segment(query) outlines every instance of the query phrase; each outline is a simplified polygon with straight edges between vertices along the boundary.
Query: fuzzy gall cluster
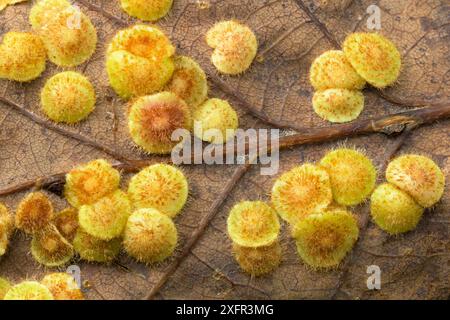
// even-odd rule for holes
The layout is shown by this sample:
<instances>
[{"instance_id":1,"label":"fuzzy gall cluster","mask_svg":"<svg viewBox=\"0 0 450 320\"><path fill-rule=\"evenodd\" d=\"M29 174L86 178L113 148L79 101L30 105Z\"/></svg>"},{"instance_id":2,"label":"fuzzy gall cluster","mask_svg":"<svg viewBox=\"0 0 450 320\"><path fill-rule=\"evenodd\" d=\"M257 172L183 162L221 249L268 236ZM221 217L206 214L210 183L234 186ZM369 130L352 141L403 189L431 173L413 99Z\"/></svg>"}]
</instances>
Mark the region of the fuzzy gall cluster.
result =
<instances>
[{"instance_id":1,"label":"fuzzy gall cluster","mask_svg":"<svg viewBox=\"0 0 450 320\"><path fill-rule=\"evenodd\" d=\"M57 217L54 222L60 232L66 235L67 239L71 240L75 251L82 259L91 262L108 263L114 260L120 251L123 231L128 218L132 211L131 203L127 194L119 189L121 176L119 172L107 161L103 159L98 159L73 168L66 176L66 182L64 190L66 199L74 207L62 211Z\"/></svg>"},{"instance_id":2,"label":"fuzzy gall cluster","mask_svg":"<svg viewBox=\"0 0 450 320\"><path fill-rule=\"evenodd\" d=\"M386 178L387 182L378 186L373 193L371 199L371 214L374 221L380 228L391 234L397 234L406 232L415 229L421 218L425 209L434 206L441 198L444 192L445 184L445 177L438 165L431 159L425 156L413 154L406 154L398 157L390 162L386 170Z\"/></svg>"},{"instance_id":3,"label":"fuzzy gall cluster","mask_svg":"<svg viewBox=\"0 0 450 320\"><path fill-rule=\"evenodd\" d=\"M94 109L96 101L96 96L94 88L88 79L78 72L69 71L60 73L50 78L46 83L41 92L41 104L42 110L52 121L72 124L84 120Z\"/></svg>"},{"instance_id":4,"label":"fuzzy gall cluster","mask_svg":"<svg viewBox=\"0 0 450 320\"><path fill-rule=\"evenodd\" d=\"M72 6L70 2L66 0L41 0L35 4L31 10L29 19L33 29L41 38L50 60L57 65L63 67L73 67L81 64L90 58L96 49L97 41L97 33L92 23L88 17L76 7Z\"/></svg>"},{"instance_id":5,"label":"fuzzy gall cluster","mask_svg":"<svg viewBox=\"0 0 450 320\"><path fill-rule=\"evenodd\" d=\"M66 273L50 273L43 278L40 282L28 280L19 283L13 286L7 279L0 278L0 300L84 300L84 295L73 277Z\"/></svg>"},{"instance_id":6,"label":"fuzzy gall cluster","mask_svg":"<svg viewBox=\"0 0 450 320\"><path fill-rule=\"evenodd\" d=\"M76 7L66 0L39 0L31 9L29 19L33 32L17 32L13 31L6 33L0 46L0 78L21 82L31 81L39 77L45 70L47 57L54 63L61 67L76 67L90 58L96 49L97 41L96 31L89 18ZM76 72L69 71L59 73L48 80L41 92L41 104L42 110L48 118L56 122L71 124L78 122L86 118L94 109L96 97L93 86L87 78Z\"/></svg>"},{"instance_id":7,"label":"fuzzy gall cluster","mask_svg":"<svg viewBox=\"0 0 450 320\"><path fill-rule=\"evenodd\" d=\"M334 50L326 51L314 60L310 69L310 83L316 91L312 101L314 111L322 118L328 121L340 123L352 121L357 118L364 108L364 97L361 91L367 82L377 88L384 88L391 85L397 80L401 65L401 57L394 44L382 35L375 33L353 33L346 38L343 45L343 50Z\"/></svg>"},{"instance_id":8,"label":"fuzzy gall cluster","mask_svg":"<svg viewBox=\"0 0 450 320\"><path fill-rule=\"evenodd\" d=\"M329 269L337 267L358 240L359 230L356 218L346 207L358 205L367 199L375 186L376 170L371 160L360 151L348 148L340 148L327 153L318 164L308 163L295 167L281 175L273 184L270 206L262 202L252 202L246 201L236 204L231 210L227 221L228 233L233 243L233 254L243 270L254 275L260 275L270 272L280 263L282 250L278 238L280 227L277 214L290 225L292 236L296 242L298 254L305 264L314 269Z\"/></svg>"},{"instance_id":9,"label":"fuzzy gall cluster","mask_svg":"<svg viewBox=\"0 0 450 320\"><path fill-rule=\"evenodd\" d=\"M106 67L110 84L117 94L124 99L133 99L127 112L128 122L128 130L134 143L144 151L153 154L169 154L178 142L171 139L173 132L178 129L192 130L194 122L203 130L194 132L198 138L208 142L217 143L223 143L232 138L238 126L238 117L235 111L227 101L218 99L208 99L208 87L206 75L198 63L188 56L175 56L175 48L165 34L155 26L138 24L118 32L109 44L106 55Z\"/></svg>"},{"instance_id":10,"label":"fuzzy gall cluster","mask_svg":"<svg viewBox=\"0 0 450 320\"><path fill-rule=\"evenodd\" d=\"M208 45L214 49L211 59L213 64L221 73L233 75L242 73L248 69L256 56L258 45L256 37L252 30L248 26L233 20L228 21L222 21L215 24L206 34L206 41Z\"/></svg>"},{"instance_id":11,"label":"fuzzy gall cluster","mask_svg":"<svg viewBox=\"0 0 450 320\"><path fill-rule=\"evenodd\" d=\"M65 192L67 200L79 210L67 209L59 214L59 218L55 223L60 231L73 241L73 246L75 250L82 259L90 262L109 263L115 259L123 246L125 252L138 261L150 264L164 260L172 254L177 244L177 230L171 218L178 214L185 204L188 196L188 183L183 173L178 169L172 166L164 164L156 164L145 168L131 179L127 192L119 190L120 174L107 161L99 159L75 168L67 174Z\"/></svg>"},{"instance_id":12,"label":"fuzzy gall cluster","mask_svg":"<svg viewBox=\"0 0 450 320\"><path fill-rule=\"evenodd\" d=\"M183 209L188 197L188 183L182 171L172 166L164 164L155 164L143 169L131 179L128 189L128 194L135 210L129 218L124 231L124 248L126 252L137 260L149 264L162 261L171 256L176 247L178 239L178 233L175 225L172 220Z\"/></svg>"},{"instance_id":13,"label":"fuzzy gall cluster","mask_svg":"<svg viewBox=\"0 0 450 320\"><path fill-rule=\"evenodd\" d=\"M244 201L235 205L230 212L227 221L227 227L229 236L233 243L233 253L242 270L254 276L259 276L267 274L274 270L280 264L282 255L280 243L278 239L280 230L280 225L278 217L275 211L266 203L259 201Z\"/></svg>"}]
</instances>

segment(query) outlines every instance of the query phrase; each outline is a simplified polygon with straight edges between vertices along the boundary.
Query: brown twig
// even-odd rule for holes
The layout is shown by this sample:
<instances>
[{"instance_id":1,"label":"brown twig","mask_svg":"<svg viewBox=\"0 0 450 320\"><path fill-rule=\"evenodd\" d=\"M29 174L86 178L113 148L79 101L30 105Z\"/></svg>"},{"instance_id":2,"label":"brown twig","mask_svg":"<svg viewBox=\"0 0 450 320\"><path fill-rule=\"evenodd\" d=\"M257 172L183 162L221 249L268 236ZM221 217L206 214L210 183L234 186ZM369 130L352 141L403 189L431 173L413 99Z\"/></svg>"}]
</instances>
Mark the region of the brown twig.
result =
<instances>
[{"instance_id":1,"label":"brown twig","mask_svg":"<svg viewBox=\"0 0 450 320\"><path fill-rule=\"evenodd\" d=\"M34 122L48 129L58 133L69 138L71 138L93 147L104 152L114 158L124 163L129 163L133 161L133 160L128 159L123 155L117 151L108 147L105 145L85 136L75 132L73 132L55 124L45 119L40 117L31 111L28 110L23 106L4 97L0 96L0 102L5 104L12 108L17 112L22 115L28 118Z\"/></svg>"},{"instance_id":2,"label":"brown twig","mask_svg":"<svg viewBox=\"0 0 450 320\"><path fill-rule=\"evenodd\" d=\"M313 128L307 131L298 133L280 138L279 145L280 149L313 143L318 143L348 137L365 134L376 133L383 133L389 135L412 130L421 125L450 117L450 105L416 109L396 114L371 119L356 121L350 123L321 128ZM0 191L0 197L17 192L23 191L37 186L44 188L59 181L62 183L66 171L35 180L28 181L5 189ZM163 161L170 162L171 158L165 157L165 158L134 160L130 160L126 163L121 163L114 165L126 172L131 172L136 171L157 161ZM244 149L246 154L250 151L248 143ZM224 155L226 151L223 148L220 152ZM194 159L194 154L192 154L190 159ZM235 154L238 152L235 148Z\"/></svg>"},{"instance_id":3,"label":"brown twig","mask_svg":"<svg viewBox=\"0 0 450 320\"><path fill-rule=\"evenodd\" d=\"M412 129L423 124L450 117L450 105L446 105L436 106L411 110L404 112L365 120L361 120L343 124L336 125L324 128L310 128L307 132L303 132L289 136L280 139L280 148L284 148L303 144L327 141L340 138L372 133L383 133L387 134L400 133L408 126Z\"/></svg>"},{"instance_id":4,"label":"brown twig","mask_svg":"<svg viewBox=\"0 0 450 320\"><path fill-rule=\"evenodd\" d=\"M320 21L314 13L307 6L302 0L295 0L296 5L303 11L316 26L326 38L331 45L336 49L341 50L341 46L337 39L333 35L323 22ZM401 98L396 97L388 94L385 90L381 90L374 87L368 87L371 91L377 94L385 100L391 103L399 106L414 107L422 107L426 105L430 105L430 103L425 101L416 100ZM437 105L441 104L443 102L438 102L434 104Z\"/></svg>"},{"instance_id":5,"label":"brown twig","mask_svg":"<svg viewBox=\"0 0 450 320\"><path fill-rule=\"evenodd\" d=\"M245 110L262 121L268 124L281 129L292 129L300 131L305 130L305 128L296 124L281 120L276 120L267 115L262 111L256 109L246 100L236 93L236 90L230 86L218 76L216 74L208 73L208 77L211 82L224 93L235 101ZM340 49L340 44L328 29L305 4L302 0L295 0L295 2L300 9L307 15L312 23L314 23L327 39L336 49ZM431 103L423 101L409 100L401 99L397 97L393 97L382 90L372 88L373 91L378 94L387 101L400 106L415 107L422 107ZM92 10L97 12L112 20L122 26L125 27L130 25L133 21L126 21L106 11L100 6L94 4L86 0L77 0L81 3ZM435 105L441 104L440 102ZM272 50L273 46L270 47Z\"/></svg>"}]
</instances>

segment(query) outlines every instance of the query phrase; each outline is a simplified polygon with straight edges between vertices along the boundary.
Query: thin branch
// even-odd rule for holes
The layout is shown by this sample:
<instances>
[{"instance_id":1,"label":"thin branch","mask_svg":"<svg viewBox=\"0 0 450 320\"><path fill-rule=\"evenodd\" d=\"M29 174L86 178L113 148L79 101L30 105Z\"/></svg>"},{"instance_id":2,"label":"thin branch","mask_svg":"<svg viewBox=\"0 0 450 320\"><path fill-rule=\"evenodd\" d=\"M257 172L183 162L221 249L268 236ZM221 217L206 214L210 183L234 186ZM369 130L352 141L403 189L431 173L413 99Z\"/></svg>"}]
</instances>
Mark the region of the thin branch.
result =
<instances>
[{"instance_id":1,"label":"thin branch","mask_svg":"<svg viewBox=\"0 0 450 320\"><path fill-rule=\"evenodd\" d=\"M280 138L279 143L280 149L283 149L313 143L318 143L359 135L377 133L382 133L388 135L411 131L421 125L431 123L435 121L445 119L450 117L450 105L416 109L396 114L371 119L356 121L349 123L320 128L313 128L309 130ZM22 191L35 187L47 189L50 186L64 182L64 175L68 172L62 172L35 180L28 181L5 189L0 191L0 196L3 196ZM137 160L130 160L126 163L122 163L114 164L118 168L124 170L124 172L134 172L157 161L161 161L170 163L171 159L167 157L163 158L157 158ZM244 150L247 155L249 151L249 144L247 143ZM226 148L219 151L222 155L226 155ZM233 154L237 155L237 145ZM191 154L191 160L194 159L195 154ZM399 144L396 148L400 148Z\"/></svg>"},{"instance_id":2,"label":"thin branch","mask_svg":"<svg viewBox=\"0 0 450 320\"><path fill-rule=\"evenodd\" d=\"M100 6L95 5L89 1L87 0L75 0L78 2L84 5L92 10L97 12L101 14L107 18L124 27L128 26L131 22L126 21L121 18L114 15L110 13L105 10Z\"/></svg>"},{"instance_id":3,"label":"thin branch","mask_svg":"<svg viewBox=\"0 0 450 320\"><path fill-rule=\"evenodd\" d=\"M208 77L211 82L224 93L238 103L241 107L254 116L267 124L283 129L293 129L299 131L307 129L299 125L286 121L273 119L262 111L255 109L248 101L237 94L235 89L230 86L218 76L216 74L208 73ZM313 22L335 48L339 50L340 44L328 29L305 4L302 0L295 0L295 2L300 9L308 16L311 22ZM406 100L391 96L382 90L372 88L373 91L378 94L387 101L400 106L417 107L421 107L431 104L423 101ZM124 27L129 26L133 21L126 21L106 11L100 6L94 4L87 0L77 0L81 3L92 10L97 12L114 21ZM443 102L439 102L432 105L439 105ZM269 48L273 49L274 45Z\"/></svg>"},{"instance_id":4,"label":"thin branch","mask_svg":"<svg viewBox=\"0 0 450 320\"><path fill-rule=\"evenodd\" d=\"M55 124L45 119L40 117L31 111L28 110L23 106L4 97L0 96L0 101L13 109L17 112L33 121L34 122L48 129L58 133L66 137L74 139L104 152L117 160L125 163L129 163L133 161L127 158L122 154L115 150L110 148L105 145L85 136L75 132L73 132Z\"/></svg>"},{"instance_id":5,"label":"thin branch","mask_svg":"<svg viewBox=\"0 0 450 320\"><path fill-rule=\"evenodd\" d=\"M385 164L401 148L410 132L420 125L449 117L450 113L450 106L439 106L424 108L377 118L323 128L315 128L307 129L281 121L273 120L263 112L254 109L247 101L236 94L234 89L227 84L218 75L209 75L210 80L221 90L258 118L267 123L276 127L300 130L302 132L289 136L280 139L280 148L286 148L310 143L327 141L339 138L371 133L383 133L388 135L402 132L389 147L385 157ZM228 196L249 169L251 165L249 160L245 165L238 166L218 198L213 202L211 210L201 219L198 227L189 238L180 255L172 261L156 284L148 294L147 299L153 299L168 280L178 269L180 265L188 255L201 237L211 221L221 209ZM126 173L136 172L141 168L158 160L154 159L131 160L116 151L105 146L89 138L62 128L49 122L16 103L0 96L0 101L10 106L18 112L44 127L67 137L72 138L103 151L121 162L114 164L116 168ZM50 189L63 183L66 172L61 172L56 174L36 180L26 182L0 191L0 196L26 190L30 188L45 188ZM325 36L338 49L340 45L329 31L306 6L303 1L295 0L298 5L320 29ZM96 11L120 25L125 27L131 23L113 15L107 12L101 7L84 0L77 1ZM416 106L425 105L416 101L408 101L389 96L384 91L378 91L381 97L390 102L401 105ZM340 277L335 296L344 284L348 269ZM368 217L362 228L362 232L366 229L368 222ZM270 46L268 50L272 49L277 43ZM166 158L162 161L171 161Z\"/></svg>"},{"instance_id":6,"label":"thin branch","mask_svg":"<svg viewBox=\"0 0 450 320\"><path fill-rule=\"evenodd\" d=\"M286 121L273 119L262 111L255 109L248 101L237 94L235 89L230 86L218 76L216 74L208 73L209 80L219 89L234 100L244 109L255 117L268 124L281 129L293 129L299 131L307 129L299 125ZM340 48L340 44L323 23L312 13L302 0L295 0L295 2L299 8L307 14L311 21L315 24L334 47L338 49ZM412 100L406 100L391 96L384 91L378 89L372 88L373 91L378 94L387 101L400 106L417 107L422 107L431 104L427 102ZM92 10L97 12L112 20L123 27L129 26L133 21L126 21L106 11L100 6L94 4L87 0L77 0L81 3ZM432 105L441 105L443 102L439 102Z\"/></svg>"},{"instance_id":7,"label":"thin branch","mask_svg":"<svg viewBox=\"0 0 450 320\"><path fill-rule=\"evenodd\" d=\"M349 273L349 267L352 263L355 255L355 253L359 246L363 241L369 223L370 217L369 219L370 211L369 204L366 204L363 210L361 210L360 217L361 222L359 234L359 239L355 249L354 249L352 254L340 267L343 271L339 277L331 299L337 299L337 297L345 283L346 280ZM404 131L404 133L397 137L388 149L390 151L385 154L384 162L389 162L389 158L390 159L395 156L395 153L399 150L406 140L406 138L410 132Z\"/></svg>"}]
</instances>

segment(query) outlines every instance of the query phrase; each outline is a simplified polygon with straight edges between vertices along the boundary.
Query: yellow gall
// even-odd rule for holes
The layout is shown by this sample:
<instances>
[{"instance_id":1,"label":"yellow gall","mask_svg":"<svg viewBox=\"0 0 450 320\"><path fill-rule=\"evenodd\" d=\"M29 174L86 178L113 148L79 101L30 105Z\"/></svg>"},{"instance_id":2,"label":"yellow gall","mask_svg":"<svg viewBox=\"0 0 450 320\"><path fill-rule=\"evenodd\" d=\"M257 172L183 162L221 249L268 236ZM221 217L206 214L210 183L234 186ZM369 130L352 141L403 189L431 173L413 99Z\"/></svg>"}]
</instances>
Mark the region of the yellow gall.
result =
<instances>
[{"instance_id":1,"label":"yellow gall","mask_svg":"<svg viewBox=\"0 0 450 320\"><path fill-rule=\"evenodd\" d=\"M67 9L71 6L70 2L66 0L39 0L31 9L29 19L31 25L33 29L37 30L43 26L58 13Z\"/></svg>"},{"instance_id":2,"label":"yellow gall","mask_svg":"<svg viewBox=\"0 0 450 320\"><path fill-rule=\"evenodd\" d=\"M35 281L24 281L14 286L8 291L4 297L4 300L54 300L53 296L50 291L47 287Z\"/></svg>"},{"instance_id":3,"label":"yellow gall","mask_svg":"<svg viewBox=\"0 0 450 320\"><path fill-rule=\"evenodd\" d=\"M431 207L439 201L444 193L445 183L445 176L437 164L431 159L425 156L412 154L409 154L398 157L389 163L386 172L386 177L387 181L393 184L410 195L418 204L425 208Z\"/></svg>"},{"instance_id":4,"label":"yellow gall","mask_svg":"<svg viewBox=\"0 0 450 320\"><path fill-rule=\"evenodd\" d=\"M358 117L364 108L364 95L359 91L344 89L327 89L325 90L315 92L312 102L313 108L317 115L318 115L323 119L335 123L340 123L352 121Z\"/></svg>"},{"instance_id":5,"label":"yellow gall","mask_svg":"<svg viewBox=\"0 0 450 320\"><path fill-rule=\"evenodd\" d=\"M161 30L154 26L144 25L135 25L135 26L119 31L113 39L108 47L107 54L106 66L110 84L119 96L125 99L146 95L162 90L167 83L171 78L175 68L172 56L175 52L175 48L167 37Z\"/></svg>"},{"instance_id":6,"label":"yellow gall","mask_svg":"<svg viewBox=\"0 0 450 320\"><path fill-rule=\"evenodd\" d=\"M3 300L5 295L10 289L12 287L10 282L7 279L0 277L0 300Z\"/></svg>"},{"instance_id":7,"label":"yellow gall","mask_svg":"<svg viewBox=\"0 0 450 320\"><path fill-rule=\"evenodd\" d=\"M184 101L173 93L169 92L161 92L153 95L141 97L136 100L130 108L128 118L128 126L129 132L134 142L146 152L156 154L166 154L171 152L173 148L180 142L176 140L172 140L172 134L175 130L180 129L190 130L192 126L192 119L190 109Z\"/></svg>"},{"instance_id":8,"label":"yellow gall","mask_svg":"<svg viewBox=\"0 0 450 320\"><path fill-rule=\"evenodd\" d=\"M140 209L134 212L130 217L128 221L124 232L123 245L126 252L137 261L147 263L154 263L162 261L169 257L175 249L178 237L175 225L171 219L167 215L160 213L157 209L148 208L146 209Z\"/></svg>"},{"instance_id":9,"label":"yellow gall","mask_svg":"<svg viewBox=\"0 0 450 320\"><path fill-rule=\"evenodd\" d=\"M192 59L186 56L177 56L174 58L175 68L172 78L166 87L166 90L174 93L186 102L190 107L193 110L199 105L207 99L208 87L206 75L205 73L198 63Z\"/></svg>"},{"instance_id":10,"label":"yellow gall","mask_svg":"<svg viewBox=\"0 0 450 320\"><path fill-rule=\"evenodd\" d=\"M74 278L70 275L66 273L52 273L45 276L40 283L47 287L52 294L55 300L84 300L84 296Z\"/></svg>"},{"instance_id":11,"label":"yellow gall","mask_svg":"<svg viewBox=\"0 0 450 320\"><path fill-rule=\"evenodd\" d=\"M96 101L96 96L94 88L89 80L81 74L76 72L69 71L60 73L50 78L46 83L41 92L41 104L42 110L52 121L71 124L76 123L84 119L94 110Z\"/></svg>"},{"instance_id":12,"label":"yellow gall","mask_svg":"<svg viewBox=\"0 0 450 320\"><path fill-rule=\"evenodd\" d=\"M328 206L325 211L334 211L345 210L348 208L344 205L338 204L338 203L334 201L329 205Z\"/></svg>"},{"instance_id":13,"label":"yellow gall","mask_svg":"<svg viewBox=\"0 0 450 320\"><path fill-rule=\"evenodd\" d=\"M7 7L9 5L11 5L27 1L28 0L0 0L0 11L1 11ZM0 299L1 301L1 297Z\"/></svg>"},{"instance_id":14,"label":"yellow gall","mask_svg":"<svg viewBox=\"0 0 450 320\"><path fill-rule=\"evenodd\" d=\"M295 167L281 176L276 180L272 189L272 194L271 198L273 206L278 213L284 220L293 225L302 219L315 212L323 210L332 202L332 193L329 175L326 170L312 164L303 164L305 165Z\"/></svg>"},{"instance_id":15,"label":"yellow gall","mask_svg":"<svg viewBox=\"0 0 450 320\"><path fill-rule=\"evenodd\" d=\"M165 16L168 12L172 6L173 0L120 0L122 9L126 12L131 16L145 21L149 21L153 22Z\"/></svg>"},{"instance_id":16,"label":"yellow gall","mask_svg":"<svg viewBox=\"0 0 450 320\"><path fill-rule=\"evenodd\" d=\"M259 201L244 201L235 205L230 212L227 221L227 225L228 233L232 241L239 246L250 247L255 247L268 246L277 240L280 229L280 225L277 214L270 206L263 202Z\"/></svg>"},{"instance_id":17,"label":"yellow gall","mask_svg":"<svg viewBox=\"0 0 450 320\"><path fill-rule=\"evenodd\" d=\"M95 51L97 43L97 34L94 26L88 17L76 7L68 6L63 2L57 1L55 7L53 7L54 0L43 0L35 5L30 14L30 21L34 30L38 33L42 40L47 51L49 59L55 64L62 67L73 67L81 64L89 59Z\"/></svg>"},{"instance_id":18,"label":"yellow gall","mask_svg":"<svg viewBox=\"0 0 450 320\"><path fill-rule=\"evenodd\" d=\"M76 234L79 225L78 220L78 210L75 208L66 208L57 214L54 218L52 222L56 227L61 234L67 241L72 242Z\"/></svg>"},{"instance_id":19,"label":"yellow gall","mask_svg":"<svg viewBox=\"0 0 450 320\"><path fill-rule=\"evenodd\" d=\"M42 229L49 224L52 219L54 214L54 210L53 206L48 197L44 194L40 192L35 192L29 194L20 202L16 211L15 218L15 224L17 228L25 232L25 233L32 234Z\"/></svg>"},{"instance_id":20,"label":"yellow gall","mask_svg":"<svg viewBox=\"0 0 450 320\"><path fill-rule=\"evenodd\" d=\"M105 160L101 159L98 159L74 168L66 176L66 180L64 192L67 200L73 207L78 208L86 204L91 204L118 189L120 181L120 174L117 170L113 168L111 164Z\"/></svg>"},{"instance_id":21,"label":"yellow gall","mask_svg":"<svg viewBox=\"0 0 450 320\"><path fill-rule=\"evenodd\" d=\"M154 208L171 218L177 215L183 209L188 197L188 183L184 173L175 167L165 164L154 164L142 170L131 179L128 189L128 194L132 203L135 208Z\"/></svg>"},{"instance_id":22,"label":"yellow gall","mask_svg":"<svg viewBox=\"0 0 450 320\"><path fill-rule=\"evenodd\" d=\"M399 52L393 43L382 35L375 33L353 33L346 38L343 45L343 50L346 57L358 74L374 87L380 88L384 88L393 84L397 79L399 75L401 67L401 57Z\"/></svg>"},{"instance_id":23,"label":"yellow gall","mask_svg":"<svg viewBox=\"0 0 450 320\"><path fill-rule=\"evenodd\" d=\"M334 201L341 205L350 206L356 205L362 202L368 197L375 187L377 171L374 165L370 159L361 152L353 149L345 148L341 148L329 152L321 159L320 164L329 174Z\"/></svg>"},{"instance_id":24,"label":"yellow gall","mask_svg":"<svg viewBox=\"0 0 450 320\"><path fill-rule=\"evenodd\" d=\"M41 264L48 267L58 267L66 264L74 257L74 251L72 245L62 236L54 225L49 225L34 234L31 244L31 252L34 259Z\"/></svg>"},{"instance_id":25,"label":"yellow gall","mask_svg":"<svg viewBox=\"0 0 450 320\"><path fill-rule=\"evenodd\" d=\"M76 235L73 241L73 245L75 250L78 254L80 258L89 262L108 263L112 262L117 256L120 252L122 245L122 238L118 237L108 241L103 240L92 236L85 232L82 228L78 228Z\"/></svg>"},{"instance_id":26,"label":"yellow gall","mask_svg":"<svg viewBox=\"0 0 450 320\"><path fill-rule=\"evenodd\" d=\"M125 51L116 51L107 56L107 60L106 65L110 83L112 87L118 95L124 99L150 94L155 92L161 90L170 79L173 73L174 65L171 58L167 58L159 62L133 55Z\"/></svg>"},{"instance_id":27,"label":"yellow gall","mask_svg":"<svg viewBox=\"0 0 450 320\"><path fill-rule=\"evenodd\" d=\"M110 240L120 236L126 224L128 218L131 213L131 205L129 200L127 194L120 190L118 190L104 197L93 204L81 206L79 210L79 224L86 232L95 237L104 240Z\"/></svg>"},{"instance_id":28,"label":"yellow gall","mask_svg":"<svg viewBox=\"0 0 450 320\"><path fill-rule=\"evenodd\" d=\"M157 61L161 61L166 58L172 57L175 52L175 48L167 36L157 27L153 25L138 24L128 28L120 30L113 38L107 49L107 55L117 51L125 51L130 53L135 56Z\"/></svg>"},{"instance_id":29,"label":"yellow gall","mask_svg":"<svg viewBox=\"0 0 450 320\"><path fill-rule=\"evenodd\" d=\"M280 243L276 241L270 245L255 248L249 247L244 247L237 244L233 244L233 254L241 269L245 272L253 276L262 276L267 274L271 272L276 269L279 265L281 261L282 255L282 251Z\"/></svg>"},{"instance_id":30,"label":"yellow gall","mask_svg":"<svg viewBox=\"0 0 450 320\"><path fill-rule=\"evenodd\" d=\"M371 215L375 223L382 229L390 234L397 234L409 231L415 229L422 216L424 209L414 201L414 199L405 192L393 185L388 183L386 183L378 186L374 191L371 197Z\"/></svg>"},{"instance_id":31,"label":"yellow gall","mask_svg":"<svg viewBox=\"0 0 450 320\"><path fill-rule=\"evenodd\" d=\"M216 23L206 34L206 41L208 45L214 49L211 59L212 63L221 73L233 75L240 74L248 69L256 56L258 44L256 37L252 30L247 26L236 21L232 20L230 21L224 21Z\"/></svg>"},{"instance_id":32,"label":"yellow gall","mask_svg":"<svg viewBox=\"0 0 450 320\"><path fill-rule=\"evenodd\" d=\"M210 2L207 0L196 0L196 3L199 9L204 10L209 9L211 6Z\"/></svg>"},{"instance_id":33,"label":"yellow gall","mask_svg":"<svg viewBox=\"0 0 450 320\"><path fill-rule=\"evenodd\" d=\"M196 108L193 114L194 124L194 135L198 137L199 139L216 144L221 144L233 138L237 129L238 129L239 123L238 115L231 105L227 101L215 98L213 98L208 100Z\"/></svg>"},{"instance_id":34,"label":"yellow gall","mask_svg":"<svg viewBox=\"0 0 450 320\"><path fill-rule=\"evenodd\" d=\"M323 10L326 13L330 15L336 16L342 16L347 8L351 5L352 1L353 0L319 0L317 4L316 4L321 11Z\"/></svg>"},{"instance_id":35,"label":"yellow gall","mask_svg":"<svg viewBox=\"0 0 450 320\"><path fill-rule=\"evenodd\" d=\"M1 203L0 204L0 257L4 255L8 247L9 243L10 236L11 236L14 229L14 219L12 215L10 213L6 206Z\"/></svg>"},{"instance_id":36,"label":"yellow gall","mask_svg":"<svg viewBox=\"0 0 450 320\"><path fill-rule=\"evenodd\" d=\"M314 269L328 269L337 267L354 245L358 238L359 231L355 217L350 213L344 210L335 210L310 215L295 225L292 234L296 242L298 254L305 263Z\"/></svg>"},{"instance_id":37,"label":"yellow gall","mask_svg":"<svg viewBox=\"0 0 450 320\"><path fill-rule=\"evenodd\" d=\"M22 82L27 82L35 79L39 77L45 69L47 55L43 43L39 37L31 33L19 32L8 32L3 36L3 40L0 46L0 79L5 79Z\"/></svg>"},{"instance_id":38,"label":"yellow gall","mask_svg":"<svg viewBox=\"0 0 450 320\"><path fill-rule=\"evenodd\" d=\"M310 81L315 90L337 89L360 90L365 86L366 81L360 76L358 74L346 58L343 51L337 50L330 50L325 52L315 59L310 68Z\"/></svg>"}]
</instances>

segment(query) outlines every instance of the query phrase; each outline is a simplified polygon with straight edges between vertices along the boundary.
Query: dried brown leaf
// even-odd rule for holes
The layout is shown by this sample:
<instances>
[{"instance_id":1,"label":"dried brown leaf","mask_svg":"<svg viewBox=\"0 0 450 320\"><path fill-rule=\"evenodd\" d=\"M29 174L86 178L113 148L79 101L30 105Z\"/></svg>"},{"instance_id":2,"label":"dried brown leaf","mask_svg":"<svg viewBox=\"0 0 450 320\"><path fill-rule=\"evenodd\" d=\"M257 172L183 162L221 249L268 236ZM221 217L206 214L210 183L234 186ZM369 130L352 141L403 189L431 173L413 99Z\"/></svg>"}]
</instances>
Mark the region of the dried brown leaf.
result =
<instances>
[{"instance_id":1,"label":"dried brown leaf","mask_svg":"<svg viewBox=\"0 0 450 320\"><path fill-rule=\"evenodd\" d=\"M308 81L308 70L313 59L323 51L338 47L348 33L358 30L366 32L367 6L377 4L382 10L382 32L394 41L403 55L404 67L398 84L385 92L365 89L366 107L359 121L408 110L408 106L448 104L450 97L450 44L449 7L445 0L422 1L414 0L342 1L342 6L327 6L328 1L272 0L245 0L211 1L209 6L203 7L193 0L175 0L169 15L157 23L169 34L181 53L194 57L210 75L211 95L230 99L238 110L243 128L269 126L259 119L265 120L273 126L298 128L306 134L309 128L328 127L313 111L310 103L313 91ZM425 215L417 229L400 237L387 236L369 220L366 204L353 209L365 227L357 246L339 269L331 272L317 272L309 269L300 262L286 227L283 231L284 258L280 267L271 275L254 279L241 272L231 255L230 244L226 234L226 218L232 205L239 200L269 199L269 192L276 176L260 176L259 166L242 167L197 165L183 167L190 183L191 195L187 206L176 222L181 234L178 252L173 259L160 265L149 268L123 256L113 266L79 263L83 280L88 280L87 297L93 299L190 298L232 299L247 298L261 299L340 298L431 298L446 299L449 295L449 245L450 198L447 188L443 200ZM76 1L92 19L99 32L99 48L90 60L76 69L85 73L93 82L98 93L97 108L88 120L76 126L61 126L59 131L51 126L44 126L28 114L44 119L39 109L39 92L46 80L60 70L49 63L42 77L26 85L0 80L0 170L0 189L42 177L66 171L76 164L100 157L117 160L146 158L130 144L125 123L125 105L109 87L104 67L104 53L108 42L116 31L135 21L122 12L117 1ZM231 18L242 20L254 30L260 42L259 57L248 72L239 77L219 76L209 61L211 50L204 41L204 33L216 21ZM450 121L444 121L414 130L409 137L391 138L381 133L365 136L348 138L344 143L365 149L381 168L396 146L403 142L400 152L424 153L433 157L448 175L450 171ZM18 282L26 277L40 279L46 271L38 267L29 253L29 239L16 233L10 252L0 261L0 274ZM280 173L304 161L317 161L329 149L343 142L334 142L298 146L281 152ZM28 17L31 3L8 7L0 13L0 29L2 33L12 30L29 30ZM379 265L382 271L382 291L369 291L366 285L366 267L373 264ZM25 192L20 192L0 198L14 209ZM57 195L51 196L60 210L67 205ZM5 99L25 109L22 113L7 103Z\"/></svg>"}]
</instances>

